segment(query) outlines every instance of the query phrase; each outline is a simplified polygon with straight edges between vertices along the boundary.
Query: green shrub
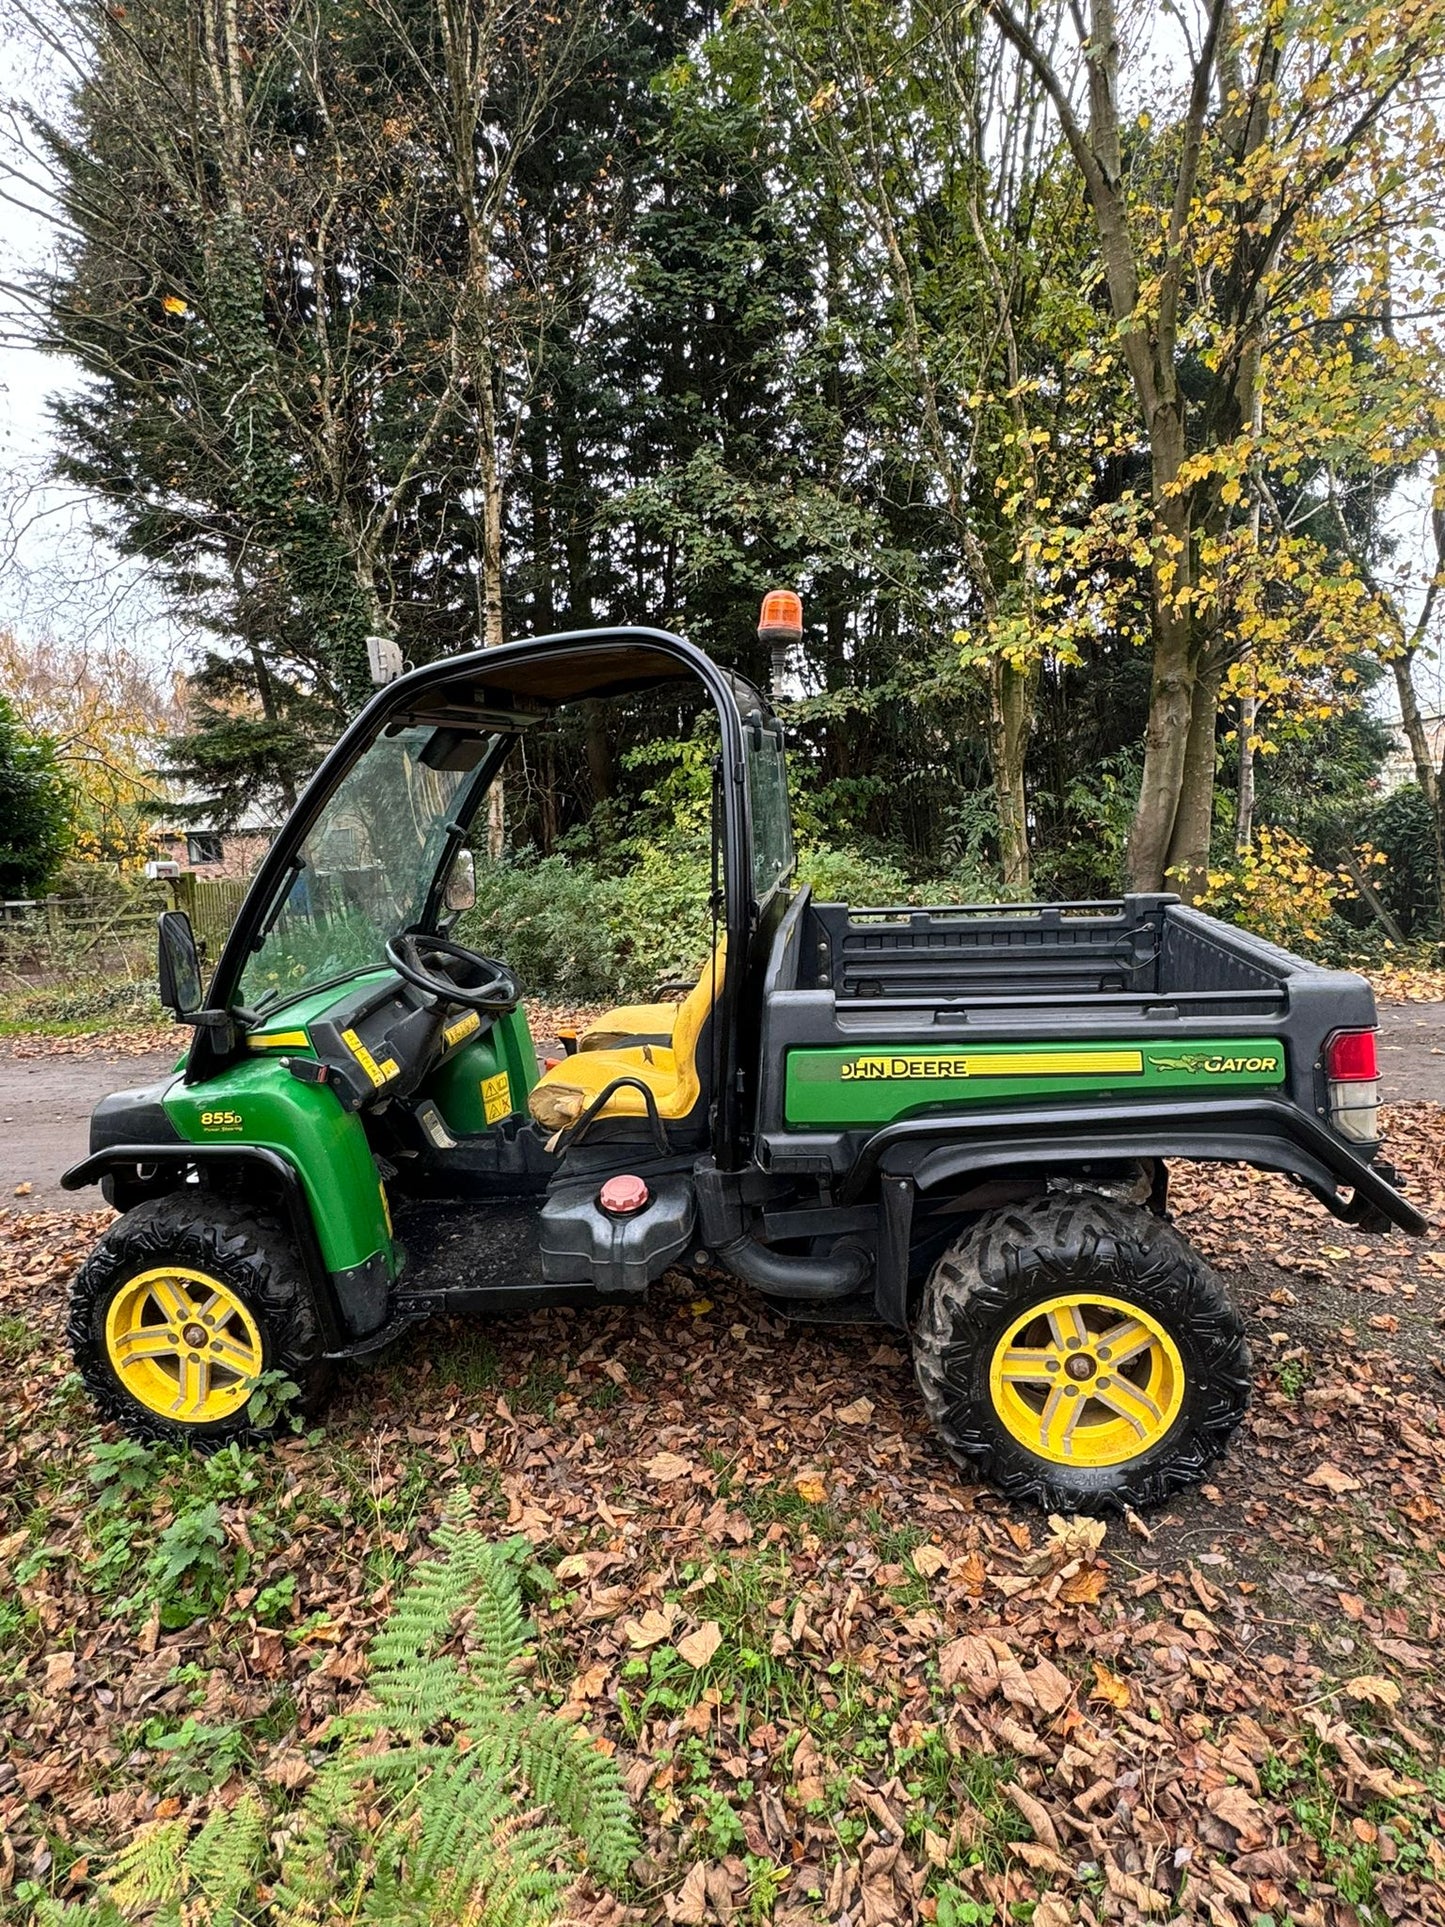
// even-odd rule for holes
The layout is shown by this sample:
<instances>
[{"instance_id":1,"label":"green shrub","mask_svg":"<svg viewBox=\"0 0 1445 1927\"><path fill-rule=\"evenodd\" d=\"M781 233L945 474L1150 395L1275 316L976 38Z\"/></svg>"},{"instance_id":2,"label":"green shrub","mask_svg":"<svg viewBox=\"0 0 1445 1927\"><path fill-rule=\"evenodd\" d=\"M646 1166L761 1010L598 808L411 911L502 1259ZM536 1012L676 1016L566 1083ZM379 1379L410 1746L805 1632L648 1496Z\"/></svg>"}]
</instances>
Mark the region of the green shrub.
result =
<instances>
[{"instance_id":1,"label":"green shrub","mask_svg":"<svg viewBox=\"0 0 1445 1927\"><path fill-rule=\"evenodd\" d=\"M630 995L646 998L660 982L697 978L708 956L713 942L709 900L712 870L707 857L667 846L648 845L633 857L620 880L620 918L616 932L625 989Z\"/></svg>"},{"instance_id":2,"label":"green shrub","mask_svg":"<svg viewBox=\"0 0 1445 1927\"><path fill-rule=\"evenodd\" d=\"M51 984L17 988L0 997L0 1026L22 1029L93 1025L99 1027L163 1024L167 1019L151 983L96 975L70 979ZM178 1033L178 1051L187 1040Z\"/></svg>"},{"instance_id":3,"label":"green shrub","mask_svg":"<svg viewBox=\"0 0 1445 1927\"><path fill-rule=\"evenodd\" d=\"M1373 879L1380 894L1408 938L1433 935L1437 916L1434 827L1429 804L1422 790L1413 782L1394 791L1377 806L1363 825L1362 838L1388 859L1381 873Z\"/></svg>"},{"instance_id":4,"label":"green shrub","mask_svg":"<svg viewBox=\"0 0 1445 1927\"><path fill-rule=\"evenodd\" d=\"M24 898L42 894L59 866L71 838L68 800L51 741L31 737L20 728L11 704L0 694L0 898Z\"/></svg>"},{"instance_id":5,"label":"green shrub","mask_svg":"<svg viewBox=\"0 0 1445 1927\"><path fill-rule=\"evenodd\" d=\"M501 863L478 862L477 903L460 921L457 939L487 955L502 957L515 970L528 995L603 1003L623 988L623 971L616 932L622 921L623 884L600 874L595 865L558 856L537 858L525 854Z\"/></svg>"}]
</instances>

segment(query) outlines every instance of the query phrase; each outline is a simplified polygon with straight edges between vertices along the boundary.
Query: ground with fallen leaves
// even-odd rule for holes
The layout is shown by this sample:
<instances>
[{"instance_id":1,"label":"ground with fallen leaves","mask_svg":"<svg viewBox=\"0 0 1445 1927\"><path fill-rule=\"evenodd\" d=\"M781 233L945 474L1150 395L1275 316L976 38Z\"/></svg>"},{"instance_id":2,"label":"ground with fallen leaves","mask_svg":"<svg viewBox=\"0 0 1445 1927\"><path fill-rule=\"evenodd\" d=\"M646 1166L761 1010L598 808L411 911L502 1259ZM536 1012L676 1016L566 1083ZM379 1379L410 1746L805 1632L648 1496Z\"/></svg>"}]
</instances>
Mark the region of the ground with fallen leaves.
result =
<instances>
[{"instance_id":1,"label":"ground with fallen leaves","mask_svg":"<svg viewBox=\"0 0 1445 1927\"><path fill-rule=\"evenodd\" d=\"M360 1653L457 1485L500 1532L525 1532L552 1578L532 1605L540 1639L534 1684L616 1750L647 1845L626 1896L577 1896L588 1920L1005 1923L1193 1918L1222 1926L1445 1921L1445 1671L1445 1239L1369 1238L1338 1225L1284 1181L1232 1169L1178 1168L1177 1221L1227 1277L1247 1315L1257 1374L1252 1416L1209 1486L1142 1522L1045 1521L963 1483L930 1440L902 1348L876 1329L789 1326L722 1278L671 1273L643 1306L421 1328L375 1369L340 1384L320 1432L260 1453L145 1453L95 1425L62 1349L64 1288L108 1214L0 1214L0 1911L23 1919L26 1882L75 1895L140 1819L231 1802L250 1783L281 1804L309 1778L328 1717L364 1689ZM1391 1154L1438 1225L1445 1219L1445 1113L1421 1104L1391 1114Z\"/></svg>"}]
</instances>

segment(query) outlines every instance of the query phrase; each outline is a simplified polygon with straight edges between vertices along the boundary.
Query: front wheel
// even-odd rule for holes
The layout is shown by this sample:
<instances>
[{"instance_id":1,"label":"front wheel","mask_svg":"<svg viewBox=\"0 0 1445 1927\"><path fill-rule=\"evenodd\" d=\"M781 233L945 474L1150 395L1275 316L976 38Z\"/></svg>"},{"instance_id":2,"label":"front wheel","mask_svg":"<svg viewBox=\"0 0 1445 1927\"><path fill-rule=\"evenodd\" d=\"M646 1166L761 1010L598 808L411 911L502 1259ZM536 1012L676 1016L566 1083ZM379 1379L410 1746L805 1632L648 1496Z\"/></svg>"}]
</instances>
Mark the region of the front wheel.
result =
<instances>
[{"instance_id":1,"label":"front wheel","mask_svg":"<svg viewBox=\"0 0 1445 1927\"><path fill-rule=\"evenodd\" d=\"M1143 1209L1086 1193L1057 1196L982 1217L942 1256L928 1281L914 1337L915 1368L926 1406L944 1446L961 1467L1006 1496L1070 1510L1113 1511L1151 1505L1198 1481L1223 1451L1247 1409L1251 1368L1239 1315L1219 1280L1176 1232Z\"/></svg>"},{"instance_id":2,"label":"front wheel","mask_svg":"<svg viewBox=\"0 0 1445 1927\"><path fill-rule=\"evenodd\" d=\"M179 1439L210 1447L271 1429L253 1422L248 1409L253 1392L274 1373L297 1387L303 1410L320 1401L327 1377L312 1295L293 1242L279 1220L254 1207L198 1188L184 1194L148 1200L107 1229L72 1287L69 1335L78 1370L103 1413L143 1440Z\"/></svg>"}]
</instances>

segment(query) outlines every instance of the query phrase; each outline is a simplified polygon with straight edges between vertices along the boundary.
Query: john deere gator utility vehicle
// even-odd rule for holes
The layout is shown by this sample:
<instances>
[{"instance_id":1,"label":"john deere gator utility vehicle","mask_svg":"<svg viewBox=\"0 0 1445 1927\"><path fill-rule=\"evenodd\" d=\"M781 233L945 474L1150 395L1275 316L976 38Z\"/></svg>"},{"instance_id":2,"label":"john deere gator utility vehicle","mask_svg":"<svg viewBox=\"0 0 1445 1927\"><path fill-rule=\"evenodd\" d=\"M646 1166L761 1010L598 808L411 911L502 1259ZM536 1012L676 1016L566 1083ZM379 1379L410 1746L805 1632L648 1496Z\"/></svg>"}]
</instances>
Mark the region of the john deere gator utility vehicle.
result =
<instances>
[{"instance_id":1,"label":"john deere gator utility vehicle","mask_svg":"<svg viewBox=\"0 0 1445 1927\"><path fill-rule=\"evenodd\" d=\"M161 994L195 1036L175 1075L101 1101L71 1189L99 1182L119 1213L76 1280L70 1330L77 1363L102 1410L139 1436L219 1441L254 1429L253 1392L284 1374L314 1404L334 1364L375 1351L433 1313L503 1314L558 1301L639 1299L670 1265L711 1260L795 1319L878 1322L910 1337L922 1397L942 1444L964 1470L1005 1494L1063 1507L1143 1506L1195 1481L1222 1451L1246 1408L1250 1367L1240 1318L1219 1281L1167 1220L1168 1160L1235 1160L1293 1175L1329 1212L1356 1225L1419 1232L1424 1223L1377 1162L1374 1005L1365 981L1311 965L1160 894L1064 905L854 909L795 887L783 734L766 697L675 634L631 627L554 635L437 662L381 689L323 763L268 853L203 994L195 942L182 914L161 918ZM502 766L581 702L659 699L715 711L713 943L682 1000L615 1008L539 1071L517 973L459 941L458 920L474 899L471 825ZM772 597L772 628L786 639L800 618L791 596Z\"/></svg>"}]
</instances>

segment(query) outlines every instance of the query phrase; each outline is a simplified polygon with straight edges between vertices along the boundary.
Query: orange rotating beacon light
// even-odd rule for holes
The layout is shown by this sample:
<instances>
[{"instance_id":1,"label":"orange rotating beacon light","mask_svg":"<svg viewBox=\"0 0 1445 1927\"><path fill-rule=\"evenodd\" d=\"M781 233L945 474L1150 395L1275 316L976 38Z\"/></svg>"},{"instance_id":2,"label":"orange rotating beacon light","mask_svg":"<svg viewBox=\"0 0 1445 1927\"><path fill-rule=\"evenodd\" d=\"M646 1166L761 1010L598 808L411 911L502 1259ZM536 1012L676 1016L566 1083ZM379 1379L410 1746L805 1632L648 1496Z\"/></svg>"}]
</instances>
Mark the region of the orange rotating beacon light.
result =
<instances>
[{"instance_id":1,"label":"orange rotating beacon light","mask_svg":"<svg viewBox=\"0 0 1445 1927\"><path fill-rule=\"evenodd\" d=\"M780 697L790 650L801 643L803 634L801 598L795 591L776 589L768 592L763 598L758 629L758 638L771 646L771 691L774 698Z\"/></svg>"}]
</instances>

